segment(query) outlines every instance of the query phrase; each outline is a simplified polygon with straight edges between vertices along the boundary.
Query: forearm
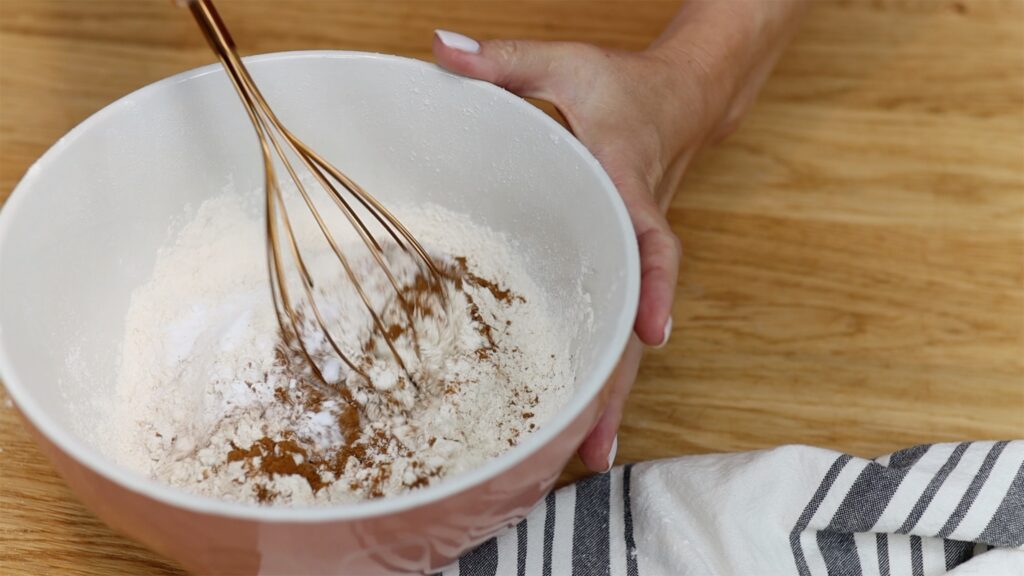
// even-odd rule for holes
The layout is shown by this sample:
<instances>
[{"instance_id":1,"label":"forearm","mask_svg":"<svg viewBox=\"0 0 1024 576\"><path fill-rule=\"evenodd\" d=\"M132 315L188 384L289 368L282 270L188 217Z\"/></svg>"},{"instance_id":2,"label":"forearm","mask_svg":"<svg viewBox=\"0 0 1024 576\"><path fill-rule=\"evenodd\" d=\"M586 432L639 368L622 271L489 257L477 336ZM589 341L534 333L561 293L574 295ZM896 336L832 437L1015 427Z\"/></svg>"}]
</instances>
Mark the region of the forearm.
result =
<instances>
[{"instance_id":1,"label":"forearm","mask_svg":"<svg viewBox=\"0 0 1024 576\"><path fill-rule=\"evenodd\" d=\"M676 151L658 189L659 204L667 205L690 158L705 143L723 138L733 130L752 103L795 30L802 15L810 3L806 0L687 0L665 31L645 51L650 57L661 63L669 82L674 83L675 100L667 104L663 111L665 117L663 138L668 148Z\"/></svg>"}]
</instances>

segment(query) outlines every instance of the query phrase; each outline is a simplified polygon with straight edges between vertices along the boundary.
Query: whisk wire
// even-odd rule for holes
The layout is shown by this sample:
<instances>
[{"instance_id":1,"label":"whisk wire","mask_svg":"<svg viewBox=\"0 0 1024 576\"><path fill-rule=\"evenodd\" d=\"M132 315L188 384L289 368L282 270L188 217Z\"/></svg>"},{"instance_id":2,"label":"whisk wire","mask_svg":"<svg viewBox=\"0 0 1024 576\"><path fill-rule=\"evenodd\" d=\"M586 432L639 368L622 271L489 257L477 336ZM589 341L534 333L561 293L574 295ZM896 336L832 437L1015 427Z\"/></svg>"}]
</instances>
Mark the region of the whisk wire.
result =
<instances>
[{"instance_id":1,"label":"whisk wire","mask_svg":"<svg viewBox=\"0 0 1024 576\"><path fill-rule=\"evenodd\" d=\"M315 320L332 348L349 368L366 378L366 374L362 369L355 365L341 349L327 328L313 293L313 281L304 262L289 219L287 215L287 209L279 192L275 195L276 201L283 216L281 220L284 224L286 234L293 257L299 266L301 282ZM301 334L297 333L293 335L300 343L306 356L309 357L301 338ZM343 264L348 271L348 264L346 259ZM319 371L314 361L311 365ZM318 372L318 376L323 380L323 374ZM276 270L280 269L279 264L275 264ZM293 316L289 312L290 319ZM294 321L291 326L295 327Z\"/></svg>"},{"instance_id":2,"label":"whisk wire","mask_svg":"<svg viewBox=\"0 0 1024 576\"><path fill-rule=\"evenodd\" d=\"M377 243L347 202L343 199L315 165L300 152L299 146L306 147L284 129L247 74L243 74L242 80L251 91L266 121L273 123L294 152L322 186L333 192L332 196L355 228L400 298L404 302L399 284L391 272ZM376 328L385 335L385 342L399 366L408 375L406 365L387 332L386 327L371 303L349 262L314 203L304 184L292 165L273 131L267 130L269 139L318 226L319 230L338 259L360 298L370 313ZM309 302L319 326L336 352L343 357L349 366L353 366L341 351L324 322L318 309L312 289L312 280L298 246L279 188L275 185L274 189L277 194L280 210L294 258L305 275L303 285ZM357 370L362 376L366 374L361 370Z\"/></svg>"},{"instance_id":3,"label":"whisk wire","mask_svg":"<svg viewBox=\"0 0 1024 576\"><path fill-rule=\"evenodd\" d=\"M347 257L339 246L279 140L283 139L288 147L325 190L353 227L397 294L418 354L418 347L412 311L379 243L350 204L330 181L324 171L355 197L394 240L403 252L413 252L426 267L429 275L442 298L445 294L439 271L427 253L406 227L375 198L301 141L281 123L261 93L235 50L233 41L210 0L188 0L190 10L227 73L243 104L259 139L264 165L268 273L276 316L282 332L289 341L296 342L304 358L321 382L327 383L302 338L302 320L292 302L280 248L280 227L282 223L290 252L299 272L300 282L316 324L334 351L351 370L365 377L366 373L343 352L327 327L316 301L313 278L302 254L275 173L271 147L280 159L321 232L371 316L374 327L383 338L398 366L413 380L378 312L374 309Z\"/></svg>"}]
</instances>

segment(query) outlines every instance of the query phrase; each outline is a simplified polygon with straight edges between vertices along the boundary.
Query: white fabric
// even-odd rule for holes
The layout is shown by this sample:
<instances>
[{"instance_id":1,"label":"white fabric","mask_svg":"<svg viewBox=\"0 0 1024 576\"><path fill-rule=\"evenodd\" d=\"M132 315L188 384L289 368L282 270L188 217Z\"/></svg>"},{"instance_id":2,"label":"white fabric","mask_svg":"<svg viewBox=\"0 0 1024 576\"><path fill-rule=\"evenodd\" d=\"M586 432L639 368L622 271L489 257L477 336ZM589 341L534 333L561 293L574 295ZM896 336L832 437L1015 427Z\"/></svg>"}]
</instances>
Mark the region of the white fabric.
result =
<instances>
[{"instance_id":1,"label":"white fabric","mask_svg":"<svg viewBox=\"0 0 1024 576\"><path fill-rule=\"evenodd\" d=\"M871 461L808 446L791 446L751 453L692 456L620 467L559 490L534 509L523 523L498 536L443 571L445 575L476 576L590 576L777 576L1024 576L1024 440L918 446Z\"/></svg>"}]
</instances>

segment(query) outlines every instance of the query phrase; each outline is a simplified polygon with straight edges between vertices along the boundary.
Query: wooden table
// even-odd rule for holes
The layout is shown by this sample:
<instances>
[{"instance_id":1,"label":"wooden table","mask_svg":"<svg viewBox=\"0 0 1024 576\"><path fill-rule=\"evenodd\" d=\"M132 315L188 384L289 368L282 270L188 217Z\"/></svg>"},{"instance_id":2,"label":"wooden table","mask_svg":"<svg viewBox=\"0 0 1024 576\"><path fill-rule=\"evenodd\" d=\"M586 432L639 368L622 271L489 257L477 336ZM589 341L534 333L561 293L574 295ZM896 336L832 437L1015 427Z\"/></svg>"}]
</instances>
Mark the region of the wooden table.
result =
<instances>
[{"instance_id":1,"label":"wooden table","mask_svg":"<svg viewBox=\"0 0 1024 576\"><path fill-rule=\"evenodd\" d=\"M695 162L669 215L686 248L671 343L648 355L632 395L620 436L620 463L704 452L760 449L786 443L808 443L867 456L922 442L1024 437L1024 1L920 1L819 2L740 132ZM212 61L191 20L164 0L107 2L0 1L0 7L0 199L4 199L32 161L73 125L123 94L165 76ZM432 28L445 27L480 37L514 36L588 41L626 49L642 48L674 13L676 2L222 2L221 10L247 53L324 47L381 51L428 59ZM107 529L78 503L32 444L13 410L0 407L0 573L179 574L180 569ZM582 473L573 463L564 479Z\"/></svg>"}]
</instances>

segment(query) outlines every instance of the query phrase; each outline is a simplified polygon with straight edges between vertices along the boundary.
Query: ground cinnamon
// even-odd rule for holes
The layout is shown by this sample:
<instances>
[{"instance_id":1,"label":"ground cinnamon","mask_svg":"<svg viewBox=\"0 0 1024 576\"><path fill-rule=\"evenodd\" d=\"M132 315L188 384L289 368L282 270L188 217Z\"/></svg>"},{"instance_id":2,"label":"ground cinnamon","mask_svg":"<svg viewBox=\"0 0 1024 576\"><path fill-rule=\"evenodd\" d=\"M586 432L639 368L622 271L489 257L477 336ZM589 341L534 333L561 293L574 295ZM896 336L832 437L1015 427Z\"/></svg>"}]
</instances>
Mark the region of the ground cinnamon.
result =
<instances>
[{"instance_id":1,"label":"ground cinnamon","mask_svg":"<svg viewBox=\"0 0 1024 576\"><path fill-rule=\"evenodd\" d=\"M297 430L286 429L279 438L263 437L247 447L233 446L226 459L228 463L242 461L249 476L270 479L277 475L296 475L305 479L312 491L316 493L344 475L349 468L359 471L358 480L349 480L348 489L370 498L384 496L383 486L391 477L393 470L388 456L413 457L413 452L399 447L400 441L391 432L369 426L349 388L326 385L313 371L307 369L303 353L296 343L293 334L285 331L276 352L277 364L290 372L294 383L292 388L279 387L274 390L274 397L282 404L299 406L310 414L322 411L328 399L334 400L334 418L345 441L326 450L319 450L308 444L300 444ZM461 291L466 284L485 289L502 303L525 302L523 297L469 271L465 258L459 257L452 263L439 266L442 277L450 282L450 287ZM404 288L400 304L415 314L434 314L441 287L422 274L417 274ZM488 361L498 346L493 328L483 316L472 296L463 292L469 304L469 317L487 344L474 352L477 361ZM412 477L406 483L411 489L428 485L439 474L414 461L409 472ZM380 334L373 334L361 347L362 357L354 359L359 366L371 366L374 352L379 349ZM257 483L254 489L257 500L262 503L272 502L280 495L262 483ZM393 341L409 332L407 323L391 322L386 329L387 337ZM391 393L378 391L376 396L392 407L401 404ZM446 383L442 391L448 395L455 394L464 383L454 380ZM517 434L506 441L513 447L519 439ZM427 444L432 448L438 439L431 436ZM534 415L523 411L526 420Z\"/></svg>"}]
</instances>

